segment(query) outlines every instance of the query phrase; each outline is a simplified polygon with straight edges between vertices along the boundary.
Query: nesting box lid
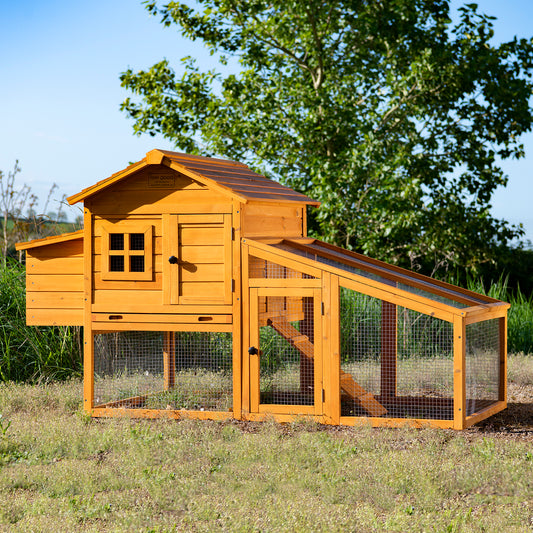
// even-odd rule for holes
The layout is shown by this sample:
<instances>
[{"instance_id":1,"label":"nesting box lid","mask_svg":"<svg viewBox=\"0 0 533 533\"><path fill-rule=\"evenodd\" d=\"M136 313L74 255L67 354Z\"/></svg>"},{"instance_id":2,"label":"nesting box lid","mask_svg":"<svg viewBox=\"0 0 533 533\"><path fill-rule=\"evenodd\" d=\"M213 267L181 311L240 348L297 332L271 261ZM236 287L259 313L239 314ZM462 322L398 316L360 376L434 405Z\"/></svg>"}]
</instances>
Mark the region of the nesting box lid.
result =
<instances>
[{"instance_id":1,"label":"nesting box lid","mask_svg":"<svg viewBox=\"0 0 533 533\"><path fill-rule=\"evenodd\" d=\"M108 187L127 178L136 172L150 165L164 165L193 179L212 189L232 198L238 199L244 203L251 201L268 202L298 203L319 206L320 202L315 201L296 191L253 171L245 164L233 161L193 155L170 151L154 149L146 154L142 160L129 166L124 169L68 198L68 202L72 205L102 191Z\"/></svg>"}]
</instances>

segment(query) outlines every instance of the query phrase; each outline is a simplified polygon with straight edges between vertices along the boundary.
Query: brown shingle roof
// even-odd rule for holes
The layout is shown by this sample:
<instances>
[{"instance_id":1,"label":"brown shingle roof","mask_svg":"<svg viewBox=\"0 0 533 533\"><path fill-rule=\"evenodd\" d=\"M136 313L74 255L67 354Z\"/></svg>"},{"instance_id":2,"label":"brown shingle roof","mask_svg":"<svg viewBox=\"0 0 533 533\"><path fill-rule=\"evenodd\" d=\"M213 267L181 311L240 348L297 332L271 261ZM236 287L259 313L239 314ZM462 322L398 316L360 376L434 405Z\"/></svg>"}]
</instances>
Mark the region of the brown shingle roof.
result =
<instances>
[{"instance_id":1,"label":"brown shingle roof","mask_svg":"<svg viewBox=\"0 0 533 533\"><path fill-rule=\"evenodd\" d=\"M251 201L280 202L292 202L303 203L317 206L321 204L311 199L306 196L252 171L244 164L234 161L212 158L162 150L151 150L142 160L83 190L79 193L68 198L70 204L76 203L126 178L133 173L151 164L163 164L228 196L237 198L244 202Z\"/></svg>"}]
</instances>

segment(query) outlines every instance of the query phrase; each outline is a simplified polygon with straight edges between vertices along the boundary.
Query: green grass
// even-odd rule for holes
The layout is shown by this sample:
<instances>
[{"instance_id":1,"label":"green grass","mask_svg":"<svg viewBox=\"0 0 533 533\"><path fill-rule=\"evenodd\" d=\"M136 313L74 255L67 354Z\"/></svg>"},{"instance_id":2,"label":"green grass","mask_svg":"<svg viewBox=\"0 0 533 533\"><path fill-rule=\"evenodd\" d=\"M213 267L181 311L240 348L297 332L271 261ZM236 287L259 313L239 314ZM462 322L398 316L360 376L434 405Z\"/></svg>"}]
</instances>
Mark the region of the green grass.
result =
<instances>
[{"instance_id":1,"label":"green grass","mask_svg":"<svg viewBox=\"0 0 533 533\"><path fill-rule=\"evenodd\" d=\"M81 372L81 328L63 327L26 327L25 294L25 279L24 268L15 261L9 261L6 265L0 260L0 381L38 381L64 378Z\"/></svg>"},{"instance_id":2,"label":"green grass","mask_svg":"<svg viewBox=\"0 0 533 533\"><path fill-rule=\"evenodd\" d=\"M463 432L429 429L330 428L303 420L293 424L192 421L109 419L88 419L81 411L81 382L74 380L37 386L10 383L0 385L0 510L0 531L19 532L169 532L173 531L298 532L316 531L399 532L529 532L533 524L533 415L533 357L515 356L510 358L510 397L529 412L529 425L513 426L510 415L498 414L499 425L486 424Z\"/></svg>"}]
</instances>

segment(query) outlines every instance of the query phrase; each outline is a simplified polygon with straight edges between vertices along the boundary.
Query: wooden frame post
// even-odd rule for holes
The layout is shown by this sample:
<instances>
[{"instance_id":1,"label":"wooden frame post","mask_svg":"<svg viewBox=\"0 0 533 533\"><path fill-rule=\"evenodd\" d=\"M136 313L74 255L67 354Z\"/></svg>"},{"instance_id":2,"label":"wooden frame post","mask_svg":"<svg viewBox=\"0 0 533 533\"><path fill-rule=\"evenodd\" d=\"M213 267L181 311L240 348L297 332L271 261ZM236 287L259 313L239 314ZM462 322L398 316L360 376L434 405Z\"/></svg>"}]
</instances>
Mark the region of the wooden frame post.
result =
<instances>
[{"instance_id":1,"label":"wooden frame post","mask_svg":"<svg viewBox=\"0 0 533 533\"><path fill-rule=\"evenodd\" d=\"M453 425L454 429L461 430L465 428L466 410L466 344L465 340L466 334L466 327L464 317L455 315L453 322L453 352L454 356L453 360L454 376L453 382L454 396L454 420Z\"/></svg>"},{"instance_id":2,"label":"wooden frame post","mask_svg":"<svg viewBox=\"0 0 533 533\"><path fill-rule=\"evenodd\" d=\"M504 402L507 406L507 314L503 317L499 318L499 326L500 358L499 392L499 400Z\"/></svg>"},{"instance_id":3,"label":"wooden frame post","mask_svg":"<svg viewBox=\"0 0 533 533\"><path fill-rule=\"evenodd\" d=\"M93 278L92 265L92 236L93 232L92 215L89 206L84 206L84 320L84 342L83 365L83 388L84 410L88 413L92 412L94 405L94 336L92 326L92 282Z\"/></svg>"},{"instance_id":4,"label":"wooden frame post","mask_svg":"<svg viewBox=\"0 0 533 533\"><path fill-rule=\"evenodd\" d=\"M396 305L382 300L381 340L381 397L386 399L396 396L397 388L397 310Z\"/></svg>"},{"instance_id":5,"label":"wooden frame post","mask_svg":"<svg viewBox=\"0 0 533 533\"><path fill-rule=\"evenodd\" d=\"M175 333L171 331L169 332L164 332L163 362L164 376L164 390L170 390L174 388L175 384Z\"/></svg>"}]
</instances>

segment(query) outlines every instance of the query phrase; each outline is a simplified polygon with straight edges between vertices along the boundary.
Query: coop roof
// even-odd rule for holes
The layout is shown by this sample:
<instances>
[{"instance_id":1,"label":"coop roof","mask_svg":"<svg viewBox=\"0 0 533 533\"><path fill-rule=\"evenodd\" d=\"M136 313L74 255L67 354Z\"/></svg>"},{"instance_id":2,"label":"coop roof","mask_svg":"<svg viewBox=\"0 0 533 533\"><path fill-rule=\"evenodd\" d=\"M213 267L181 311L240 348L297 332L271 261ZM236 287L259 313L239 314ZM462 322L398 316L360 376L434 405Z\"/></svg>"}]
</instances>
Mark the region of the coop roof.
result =
<instances>
[{"instance_id":1,"label":"coop roof","mask_svg":"<svg viewBox=\"0 0 533 533\"><path fill-rule=\"evenodd\" d=\"M127 178L134 173L150 165L165 165L227 196L238 199L245 203L251 201L300 203L318 206L321 202L314 201L306 196L252 171L247 165L234 161L193 155L157 149L148 152L142 160L129 166L124 169L68 198L71 205L102 191L114 184Z\"/></svg>"},{"instance_id":2,"label":"coop roof","mask_svg":"<svg viewBox=\"0 0 533 533\"><path fill-rule=\"evenodd\" d=\"M83 238L83 230L78 230L78 231L56 235L38 239L35 239L25 242L16 243L16 250L24 250L52 244L56 244Z\"/></svg>"},{"instance_id":3,"label":"coop roof","mask_svg":"<svg viewBox=\"0 0 533 533\"><path fill-rule=\"evenodd\" d=\"M249 245L251 255L257 254L270 261L276 262L276 256L282 264L285 258L293 261L291 268L297 263L301 264L302 272L313 275L312 270L325 270L349 280L353 280L368 288L370 294L373 288L385 293L393 293L404 298L408 308L410 300L422 301L453 314L465 314L461 311L468 308L470 315L474 308L486 311L487 307L510 306L504 302L398 267L338 247L312 238L301 238L297 239L266 239L259 241L245 239L245 243Z\"/></svg>"}]
</instances>

